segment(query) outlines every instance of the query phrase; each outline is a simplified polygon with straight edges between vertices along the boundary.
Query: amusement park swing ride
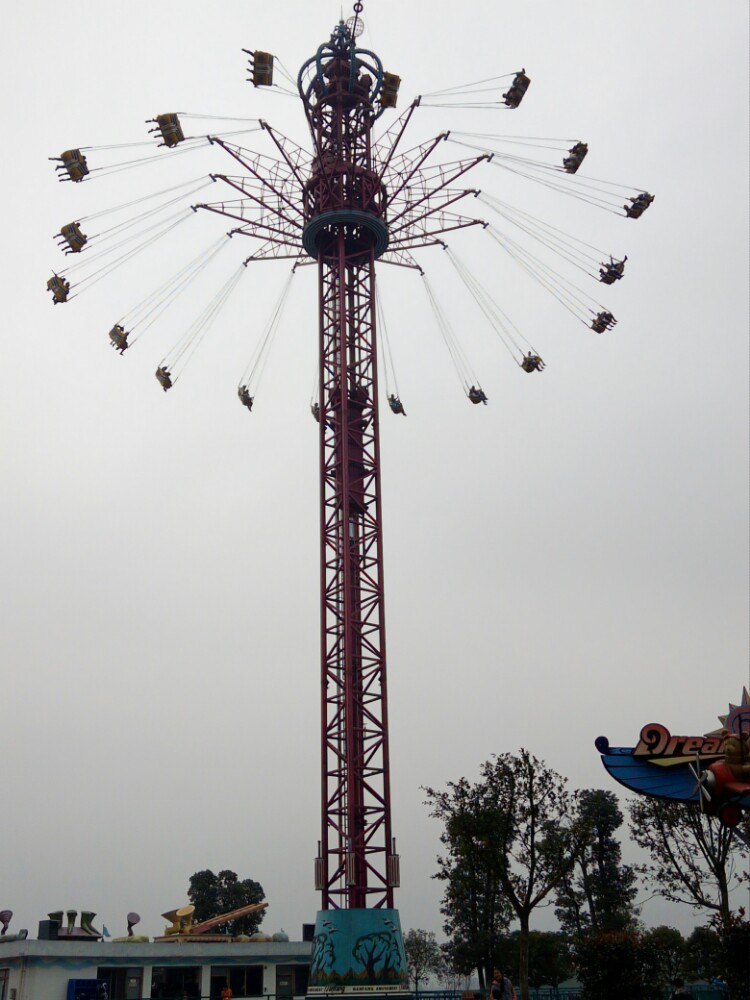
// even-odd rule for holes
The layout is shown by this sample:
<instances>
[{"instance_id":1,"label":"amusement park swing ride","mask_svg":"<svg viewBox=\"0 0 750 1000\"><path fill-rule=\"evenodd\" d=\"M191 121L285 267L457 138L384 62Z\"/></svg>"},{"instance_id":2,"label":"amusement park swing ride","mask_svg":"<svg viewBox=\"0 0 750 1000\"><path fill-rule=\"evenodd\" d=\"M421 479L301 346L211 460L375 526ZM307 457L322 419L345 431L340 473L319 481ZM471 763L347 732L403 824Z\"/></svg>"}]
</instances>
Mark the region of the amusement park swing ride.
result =
<instances>
[{"instance_id":1,"label":"amusement park swing ride","mask_svg":"<svg viewBox=\"0 0 750 1000\"><path fill-rule=\"evenodd\" d=\"M462 283L523 373L539 374L546 366L539 352L446 240L476 226L575 319L597 334L607 334L617 323L612 310L598 301L595 289L622 281L627 257L618 258L467 182L481 172L518 176L601 210L636 221L651 206L653 194L579 174L590 147L579 139L525 138L516 134L443 131L412 147L406 142L411 121L424 107L518 113L532 81L524 69L417 97L389 124L402 82L373 51L361 47L363 3L356 2L352 16L339 24L293 79L276 55L248 49L250 83L299 98L311 136L305 149L262 120L169 112L150 120L152 152L112 164L107 152L123 146L70 148L55 158L59 180L78 185L211 146L227 169L67 222L56 237L67 258L46 283L54 304L65 304L199 213L211 213L232 226L112 323L108 340L123 356L225 248L252 242L208 304L156 368L156 378L165 392L173 388L222 308L255 262L277 258L294 263L237 389L240 403L249 411L297 269L317 267L319 376L311 413L319 423L321 570L321 835L314 875L326 927L338 912L391 913L401 872L391 822L380 486L378 339L387 383L384 401L395 415L406 414L397 390L377 285L382 267L409 268L423 285L438 327L469 402L486 405L488 399L434 287L416 256L423 248L442 247ZM185 132L215 120L231 123L230 131L191 136ZM480 201L497 223L459 212L469 199ZM246 133L257 133L265 152L242 146ZM220 201L194 201L208 186L220 192ZM89 236L108 215L118 221ZM584 273L573 282L564 272L565 267Z\"/></svg>"}]
</instances>

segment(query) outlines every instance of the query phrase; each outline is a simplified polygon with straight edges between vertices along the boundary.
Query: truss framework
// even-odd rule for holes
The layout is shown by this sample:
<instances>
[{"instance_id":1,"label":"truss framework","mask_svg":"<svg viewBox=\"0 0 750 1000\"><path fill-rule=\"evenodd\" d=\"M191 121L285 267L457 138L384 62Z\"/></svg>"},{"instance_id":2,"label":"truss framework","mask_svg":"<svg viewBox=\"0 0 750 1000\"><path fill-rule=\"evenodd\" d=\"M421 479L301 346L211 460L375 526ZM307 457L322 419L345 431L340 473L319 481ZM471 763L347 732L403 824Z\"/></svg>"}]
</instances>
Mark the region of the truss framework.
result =
<instances>
[{"instance_id":1,"label":"truss framework","mask_svg":"<svg viewBox=\"0 0 750 1000\"><path fill-rule=\"evenodd\" d=\"M336 259L319 262L320 344L321 589L321 638L323 743L322 766L323 824L319 880L326 906L393 905L393 887L388 880L388 856L392 853L388 744L377 390L377 357L374 308L375 257L353 262L348 257L344 232L338 236Z\"/></svg>"},{"instance_id":2,"label":"truss framework","mask_svg":"<svg viewBox=\"0 0 750 1000\"><path fill-rule=\"evenodd\" d=\"M443 133L402 152L403 141L419 101L414 102L374 143L372 135L383 76L378 56L359 49L343 23L300 72L299 87L312 136L312 154L261 121L278 156L268 156L216 138L212 140L242 167L243 173L211 175L232 189L227 199L194 206L232 220L231 236L250 237L256 242L246 262L285 258L317 264L319 300L319 366L321 597L321 836L315 874L323 908L391 907L400 871L391 825L381 501L375 288L377 263L422 271L412 251L444 244L441 235L485 222L452 211L461 201L480 192L455 183L480 163L491 158L487 153L443 164L430 161L449 133Z\"/></svg>"}]
</instances>

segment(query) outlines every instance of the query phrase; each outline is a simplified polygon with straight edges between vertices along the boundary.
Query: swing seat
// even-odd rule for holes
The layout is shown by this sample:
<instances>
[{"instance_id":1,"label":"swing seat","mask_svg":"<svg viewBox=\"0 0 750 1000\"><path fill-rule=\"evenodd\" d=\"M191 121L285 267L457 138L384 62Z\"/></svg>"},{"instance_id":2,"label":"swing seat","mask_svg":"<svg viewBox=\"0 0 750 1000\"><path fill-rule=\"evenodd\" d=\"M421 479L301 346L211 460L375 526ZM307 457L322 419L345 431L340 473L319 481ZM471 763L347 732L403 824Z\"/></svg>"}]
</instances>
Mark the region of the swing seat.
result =
<instances>
[{"instance_id":1,"label":"swing seat","mask_svg":"<svg viewBox=\"0 0 750 1000\"><path fill-rule=\"evenodd\" d=\"M156 116L154 120L163 140L163 144L168 147L172 148L185 140L185 137L177 114L173 113L169 113Z\"/></svg>"},{"instance_id":2,"label":"swing seat","mask_svg":"<svg viewBox=\"0 0 750 1000\"><path fill-rule=\"evenodd\" d=\"M544 363L540 356L534 355L527 355L521 365L522 369L526 372L531 373L535 371L542 371L544 367Z\"/></svg>"},{"instance_id":3,"label":"swing seat","mask_svg":"<svg viewBox=\"0 0 750 1000\"><path fill-rule=\"evenodd\" d=\"M255 87L264 86L273 86L274 55L261 51L254 51L252 59L252 82Z\"/></svg>"},{"instance_id":4,"label":"swing seat","mask_svg":"<svg viewBox=\"0 0 750 1000\"><path fill-rule=\"evenodd\" d=\"M587 143L581 142L577 142L569 151L569 156L563 159L563 166L566 172L571 174L575 174L581 165L588 152L588 147Z\"/></svg>"},{"instance_id":5,"label":"swing seat","mask_svg":"<svg viewBox=\"0 0 750 1000\"><path fill-rule=\"evenodd\" d=\"M396 108L398 93L400 87L401 79L398 75L386 72L383 73L383 83L380 98L381 108Z\"/></svg>"},{"instance_id":6,"label":"swing seat","mask_svg":"<svg viewBox=\"0 0 750 1000\"><path fill-rule=\"evenodd\" d=\"M248 388L245 386L240 386L238 389L238 397L243 405L250 411L252 410L254 399L254 397L250 396Z\"/></svg>"},{"instance_id":7,"label":"swing seat","mask_svg":"<svg viewBox=\"0 0 750 1000\"><path fill-rule=\"evenodd\" d=\"M129 335L121 325L115 324L108 334L113 347L118 350L121 354L129 347L127 340Z\"/></svg>"},{"instance_id":8,"label":"swing seat","mask_svg":"<svg viewBox=\"0 0 750 1000\"><path fill-rule=\"evenodd\" d=\"M70 285L68 281L57 275L53 275L47 282L46 288L52 292L54 304L66 302L70 289Z\"/></svg>"},{"instance_id":9,"label":"swing seat","mask_svg":"<svg viewBox=\"0 0 750 1000\"><path fill-rule=\"evenodd\" d=\"M89 172L86 157L81 153L80 149L65 150L60 156L60 160L62 165L60 169L64 169L68 174L71 181L78 182L82 181Z\"/></svg>"},{"instance_id":10,"label":"swing seat","mask_svg":"<svg viewBox=\"0 0 750 1000\"><path fill-rule=\"evenodd\" d=\"M502 95L505 103L510 108L517 108L521 102L531 82L529 78L523 70L517 73L508 91Z\"/></svg>"},{"instance_id":11,"label":"swing seat","mask_svg":"<svg viewBox=\"0 0 750 1000\"><path fill-rule=\"evenodd\" d=\"M77 253L81 251L88 241L87 236L82 232L78 223L72 222L61 227L59 235L68 246L69 250L65 252Z\"/></svg>"}]
</instances>

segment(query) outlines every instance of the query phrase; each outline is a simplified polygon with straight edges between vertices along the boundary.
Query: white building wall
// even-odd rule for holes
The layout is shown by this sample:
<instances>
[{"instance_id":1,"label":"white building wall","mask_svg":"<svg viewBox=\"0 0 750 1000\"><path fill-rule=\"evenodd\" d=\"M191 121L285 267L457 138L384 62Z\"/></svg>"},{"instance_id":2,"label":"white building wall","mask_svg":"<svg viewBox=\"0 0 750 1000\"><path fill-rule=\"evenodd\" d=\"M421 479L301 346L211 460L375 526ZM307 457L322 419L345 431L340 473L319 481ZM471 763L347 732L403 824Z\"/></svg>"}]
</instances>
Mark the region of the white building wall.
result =
<instances>
[{"instance_id":1,"label":"white building wall","mask_svg":"<svg viewBox=\"0 0 750 1000\"><path fill-rule=\"evenodd\" d=\"M153 967L165 964L202 966L201 982L203 998L210 995L211 967L229 964L261 965L263 969L263 991L266 996L275 994L277 965L309 964L312 946L306 942L241 944L170 944L152 943L137 945L98 943L87 943L80 946L65 942L27 941L0 947L0 968L10 969L7 1000L66 1000L69 979L96 979L99 968L105 966L138 967L143 969L142 997L150 998Z\"/></svg>"},{"instance_id":2,"label":"white building wall","mask_svg":"<svg viewBox=\"0 0 750 1000\"><path fill-rule=\"evenodd\" d=\"M97 968L88 962L72 963L68 960L63 963L50 961L36 962L26 960L19 971L17 981L11 973L9 1000L13 1000L12 989L17 989L15 1000L65 1000L67 995L68 981L73 978L80 979L96 978Z\"/></svg>"},{"instance_id":3,"label":"white building wall","mask_svg":"<svg viewBox=\"0 0 750 1000\"><path fill-rule=\"evenodd\" d=\"M152 978L152 966L143 965L143 977L142 994L143 998L150 998L151 994Z\"/></svg>"},{"instance_id":4,"label":"white building wall","mask_svg":"<svg viewBox=\"0 0 750 1000\"><path fill-rule=\"evenodd\" d=\"M269 965L264 965L264 993L269 994L276 994L276 964L271 964Z\"/></svg>"},{"instance_id":5,"label":"white building wall","mask_svg":"<svg viewBox=\"0 0 750 1000\"><path fill-rule=\"evenodd\" d=\"M21 984L25 974L24 966L22 962L11 963L9 962L4 964L0 959L0 968L8 970L8 983L7 1000L11 1000L11 998L20 997ZM15 990L15 997L13 992Z\"/></svg>"},{"instance_id":6,"label":"white building wall","mask_svg":"<svg viewBox=\"0 0 750 1000\"><path fill-rule=\"evenodd\" d=\"M206 965L202 968L201 977L201 997L210 997L211 973L212 965ZM144 996L150 996L150 992L149 994L144 994Z\"/></svg>"}]
</instances>

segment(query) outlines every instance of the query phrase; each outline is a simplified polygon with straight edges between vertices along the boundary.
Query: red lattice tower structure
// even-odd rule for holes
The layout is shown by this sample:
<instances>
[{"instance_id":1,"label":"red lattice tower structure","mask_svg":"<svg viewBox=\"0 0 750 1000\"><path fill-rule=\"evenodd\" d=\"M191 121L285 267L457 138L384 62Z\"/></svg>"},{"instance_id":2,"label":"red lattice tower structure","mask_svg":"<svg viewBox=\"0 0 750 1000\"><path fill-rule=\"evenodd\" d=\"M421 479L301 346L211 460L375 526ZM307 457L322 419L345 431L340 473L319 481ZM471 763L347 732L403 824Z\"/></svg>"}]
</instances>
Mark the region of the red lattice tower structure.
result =
<instances>
[{"instance_id":1,"label":"red lattice tower structure","mask_svg":"<svg viewBox=\"0 0 750 1000\"><path fill-rule=\"evenodd\" d=\"M323 893L323 907L365 908L369 902L392 907L397 875L391 828L378 411L377 351L375 321L375 260L388 246L385 187L373 161L371 134L373 121L372 78L355 69L348 35L343 31L335 35L323 68L324 87L318 69L303 95L317 155L305 192L305 245L317 260L319 289L321 594L322 830L315 885Z\"/></svg>"},{"instance_id":2,"label":"red lattice tower structure","mask_svg":"<svg viewBox=\"0 0 750 1000\"><path fill-rule=\"evenodd\" d=\"M319 287L321 600L322 832L315 877L324 908L393 907L393 891L399 881L399 865L392 834L389 763L375 296L375 262L389 251L391 262L414 266L407 249L426 242L428 227L414 228L444 206L430 200L444 184L432 185L416 198L404 192L442 135L392 168L394 151L411 112L384 144L374 149L371 130L383 104L384 73L377 55L355 48L355 30L341 23L330 39L300 71L299 86L312 134L315 156L304 191L303 247L317 262ZM441 177L454 179L456 169ZM445 229L445 218L435 228Z\"/></svg>"}]
</instances>

